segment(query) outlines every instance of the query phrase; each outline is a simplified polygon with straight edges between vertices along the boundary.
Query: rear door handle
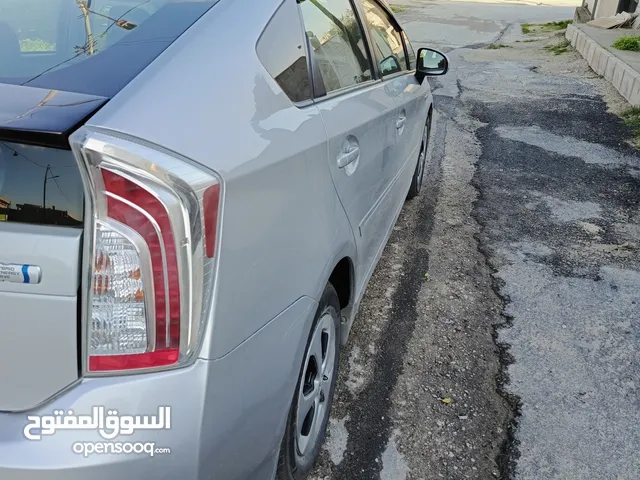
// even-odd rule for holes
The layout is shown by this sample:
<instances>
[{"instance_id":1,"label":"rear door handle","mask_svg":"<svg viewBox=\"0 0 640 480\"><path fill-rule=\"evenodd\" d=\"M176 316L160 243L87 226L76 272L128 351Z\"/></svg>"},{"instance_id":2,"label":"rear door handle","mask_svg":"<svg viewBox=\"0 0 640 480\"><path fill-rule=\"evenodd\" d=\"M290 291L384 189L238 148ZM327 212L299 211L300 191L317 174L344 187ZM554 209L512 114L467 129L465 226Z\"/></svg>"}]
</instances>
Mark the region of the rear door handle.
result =
<instances>
[{"instance_id":1,"label":"rear door handle","mask_svg":"<svg viewBox=\"0 0 640 480\"><path fill-rule=\"evenodd\" d=\"M339 168L343 168L352 163L359 157L359 147L353 146L348 152L340 154L337 160Z\"/></svg>"},{"instance_id":2,"label":"rear door handle","mask_svg":"<svg viewBox=\"0 0 640 480\"><path fill-rule=\"evenodd\" d=\"M403 128L406 124L406 117L402 116L398 118L396 122L396 128L399 130Z\"/></svg>"}]
</instances>

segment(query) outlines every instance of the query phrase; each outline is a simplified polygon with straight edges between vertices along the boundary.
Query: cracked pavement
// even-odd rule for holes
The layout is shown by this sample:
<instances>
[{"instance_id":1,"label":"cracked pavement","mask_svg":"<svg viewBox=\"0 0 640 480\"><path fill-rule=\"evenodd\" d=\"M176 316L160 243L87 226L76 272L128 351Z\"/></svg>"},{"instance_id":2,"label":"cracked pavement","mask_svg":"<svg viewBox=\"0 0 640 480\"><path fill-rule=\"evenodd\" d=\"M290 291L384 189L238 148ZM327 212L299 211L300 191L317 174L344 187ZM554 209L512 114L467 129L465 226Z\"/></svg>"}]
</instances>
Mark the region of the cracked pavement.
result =
<instances>
[{"instance_id":1,"label":"cracked pavement","mask_svg":"<svg viewBox=\"0 0 640 480\"><path fill-rule=\"evenodd\" d=\"M631 133L615 114L627 106L607 82L595 75L576 52L553 56L542 47L562 40L553 33L524 37L518 23L571 19L574 7L405 0L398 16L416 46L434 46L448 53L452 66L448 76L431 79L436 108L425 187L419 199L407 203L368 288L347 347L343 351L340 377L325 447L312 478L341 480L470 479L501 478L530 479L640 479L640 252L640 155L629 143ZM498 41L509 47L489 51L485 46Z\"/></svg>"}]
</instances>

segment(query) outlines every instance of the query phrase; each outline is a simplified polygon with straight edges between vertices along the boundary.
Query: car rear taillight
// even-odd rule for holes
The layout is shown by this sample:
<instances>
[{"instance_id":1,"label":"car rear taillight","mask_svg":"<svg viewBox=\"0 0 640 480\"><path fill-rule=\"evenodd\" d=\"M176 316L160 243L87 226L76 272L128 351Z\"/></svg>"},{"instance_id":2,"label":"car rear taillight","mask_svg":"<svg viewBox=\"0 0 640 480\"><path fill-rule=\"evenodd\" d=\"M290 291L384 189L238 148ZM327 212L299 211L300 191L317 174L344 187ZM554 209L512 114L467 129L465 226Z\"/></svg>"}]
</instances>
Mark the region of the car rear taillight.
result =
<instances>
[{"instance_id":1,"label":"car rear taillight","mask_svg":"<svg viewBox=\"0 0 640 480\"><path fill-rule=\"evenodd\" d=\"M85 230L91 234L87 245L92 259L86 273L87 297L85 304L87 373L157 369L183 365L189 362L197 351L213 298L216 243L219 225L220 182L214 173L174 154L125 139L83 129L72 136L72 148L82 164L89 197Z\"/></svg>"}]
</instances>

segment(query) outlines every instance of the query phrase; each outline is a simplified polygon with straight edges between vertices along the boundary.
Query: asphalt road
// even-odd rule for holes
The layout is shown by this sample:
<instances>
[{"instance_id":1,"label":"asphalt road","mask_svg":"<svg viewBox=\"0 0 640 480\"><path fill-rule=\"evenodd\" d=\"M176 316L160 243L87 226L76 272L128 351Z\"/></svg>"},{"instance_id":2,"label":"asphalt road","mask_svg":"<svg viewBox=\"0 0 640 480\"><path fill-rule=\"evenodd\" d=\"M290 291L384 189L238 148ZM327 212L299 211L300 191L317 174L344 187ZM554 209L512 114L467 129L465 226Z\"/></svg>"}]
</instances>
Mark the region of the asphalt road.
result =
<instances>
[{"instance_id":1,"label":"asphalt road","mask_svg":"<svg viewBox=\"0 0 640 480\"><path fill-rule=\"evenodd\" d=\"M470 479L501 478L530 479L640 479L640 153L629 144L631 134L615 114L627 106L606 82L594 75L575 51L555 56L542 48L562 40L553 34L522 36L518 23L572 18L573 6L525 5L405 0L399 16L417 47L432 45L447 51L453 66L448 76L431 80L436 109L426 187L418 200L407 203L365 296L348 346L342 353L341 373L325 448L313 478L341 480ZM508 48L486 49L490 43L505 44Z\"/></svg>"}]
</instances>

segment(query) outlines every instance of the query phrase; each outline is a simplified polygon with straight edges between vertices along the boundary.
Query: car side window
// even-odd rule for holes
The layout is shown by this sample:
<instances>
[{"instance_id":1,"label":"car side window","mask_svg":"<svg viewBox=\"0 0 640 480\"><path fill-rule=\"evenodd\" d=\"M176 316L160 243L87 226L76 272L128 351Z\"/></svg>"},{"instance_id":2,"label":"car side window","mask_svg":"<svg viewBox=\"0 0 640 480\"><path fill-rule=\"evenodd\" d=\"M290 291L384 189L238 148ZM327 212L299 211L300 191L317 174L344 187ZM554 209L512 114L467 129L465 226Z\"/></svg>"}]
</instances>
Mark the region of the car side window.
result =
<instances>
[{"instance_id":1,"label":"car side window","mask_svg":"<svg viewBox=\"0 0 640 480\"><path fill-rule=\"evenodd\" d=\"M318 66L326 91L331 92L358 84L371 79L371 64L365 47L363 31L349 0L298 0L302 14L309 43Z\"/></svg>"},{"instance_id":2,"label":"car side window","mask_svg":"<svg viewBox=\"0 0 640 480\"><path fill-rule=\"evenodd\" d=\"M416 54L404 30L402 33L402 37L404 41L406 47L408 64L410 70L415 70L416 66Z\"/></svg>"},{"instance_id":3,"label":"car side window","mask_svg":"<svg viewBox=\"0 0 640 480\"><path fill-rule=\"evenodd\" d=\"M394 25L389 16L382 7L372 0L363 0L362 4L364 9L366 21L370 30L373 43L373 48L376 52L378 57L380 71L383 76L399 72L408 69L402 39L399 32Z\"/></svg>"},{"instance_id":4,"label":"car side window","mask_svg":"<svg viewBox=\"0 0 640 480\"><path fill-rule=\"evenodd\" d=\"M296 2L292 0L283 2L265 28L256 46L256 51L261 62L269 73L293 102L301 102L311 98L311 86L305 48L305 40Z\"/></svg>"}]
</instances>

